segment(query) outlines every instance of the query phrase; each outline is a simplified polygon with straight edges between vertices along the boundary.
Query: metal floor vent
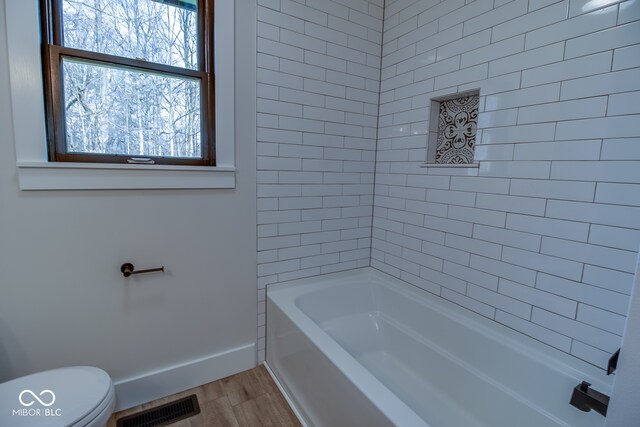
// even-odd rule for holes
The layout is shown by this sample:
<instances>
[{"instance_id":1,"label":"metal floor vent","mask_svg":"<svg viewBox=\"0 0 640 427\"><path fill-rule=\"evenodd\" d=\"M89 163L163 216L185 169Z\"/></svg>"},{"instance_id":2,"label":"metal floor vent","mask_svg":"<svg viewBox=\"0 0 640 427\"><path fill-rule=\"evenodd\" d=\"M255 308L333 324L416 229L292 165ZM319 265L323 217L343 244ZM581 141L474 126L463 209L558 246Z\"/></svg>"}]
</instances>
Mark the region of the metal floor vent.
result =
<instances>
[{"instance_id":1,"label":"metal floor vent","mask_svg":"<svg viewBox=\"0 0 640 427\"><path fill-rule=\"evenodd\" d=\"M118 427L158 427L165 426L201 413L198 403L197 397L195 394L185 398L127 416L119 419L116 425Z\"/></svg>"}]
</instances>

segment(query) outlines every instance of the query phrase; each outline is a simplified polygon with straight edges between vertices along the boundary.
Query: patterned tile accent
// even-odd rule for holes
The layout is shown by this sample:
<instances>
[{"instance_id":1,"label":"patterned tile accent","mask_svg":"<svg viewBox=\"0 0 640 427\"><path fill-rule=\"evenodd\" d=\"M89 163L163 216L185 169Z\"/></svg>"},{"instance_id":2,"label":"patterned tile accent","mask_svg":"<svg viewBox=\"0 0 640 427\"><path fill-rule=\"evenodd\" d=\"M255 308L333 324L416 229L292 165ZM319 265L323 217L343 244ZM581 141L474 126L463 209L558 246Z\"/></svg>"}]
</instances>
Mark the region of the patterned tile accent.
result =
<instances>
[{"instance_id":1,"label":"patterned tile accent","mask_svg":"<svg viewBox=\"0 0 640 427\"><path fill-rule=\"evenodd\" d=\"M474 94L442 101L439 104L439 108L436 155L435 159L435 163L442 164L468 164L473 163L478 114L479 94Z\"/></svg>"}]
</instances>

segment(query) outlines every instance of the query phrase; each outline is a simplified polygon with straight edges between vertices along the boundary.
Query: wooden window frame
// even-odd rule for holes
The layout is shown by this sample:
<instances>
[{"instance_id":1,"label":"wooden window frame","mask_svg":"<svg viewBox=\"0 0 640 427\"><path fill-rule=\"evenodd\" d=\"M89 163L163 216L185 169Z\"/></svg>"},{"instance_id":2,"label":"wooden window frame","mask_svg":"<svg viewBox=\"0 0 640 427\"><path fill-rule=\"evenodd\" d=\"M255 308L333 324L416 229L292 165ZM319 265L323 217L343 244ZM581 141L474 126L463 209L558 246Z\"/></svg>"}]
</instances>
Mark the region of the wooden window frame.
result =
<instances>
[{"instance_id":1,"label":"wooden window frame","mask_svg":"<svg viewBox=\"0 0 640 427\"><path fill-rule=\"evenodd\" d=\"M119 163L130 163L132 158L152 159L152 164L194 166L215 166L215 87L214 64L214 0L198 0L198 69L194 70L129 58L72 48L63 46L62 15L62 0L40 0L43 78L45 106L45 121L47 137L49 162ZM200 80L200 92L201 136L202 158L165 157L142 155L138 156L90 153L66 153L65 111L62 105L63 101L62 59L66 57L72 59L133 70L148 71L155 74Z\"/></svg>"}]
</instances>

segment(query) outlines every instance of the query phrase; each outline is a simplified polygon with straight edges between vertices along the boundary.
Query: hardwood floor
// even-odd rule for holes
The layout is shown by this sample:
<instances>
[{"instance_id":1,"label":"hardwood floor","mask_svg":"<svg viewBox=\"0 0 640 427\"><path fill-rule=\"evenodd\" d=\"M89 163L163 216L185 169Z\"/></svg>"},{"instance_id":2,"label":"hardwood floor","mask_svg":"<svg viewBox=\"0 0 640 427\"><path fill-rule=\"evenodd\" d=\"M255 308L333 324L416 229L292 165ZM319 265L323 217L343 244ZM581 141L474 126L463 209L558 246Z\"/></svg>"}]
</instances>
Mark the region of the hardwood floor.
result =
<instances>
[{"instance_id":1,"label":"hardwood floor","mask_svg":"<svg viewBox=\"0 0 640 427\"><path fill-rule=\"evenodd\" d=\"M260 426L287 427L297 427L301 425L264 366L261 365L253 369L171 396L167 397L116 413L109 420L108 427L116 427L117 419L139 411L155 407L175 399L185 397L193 394L197 395L201 411L198 415L169 425L173 427L256 427Z\"/></svg>"}]
</instances>

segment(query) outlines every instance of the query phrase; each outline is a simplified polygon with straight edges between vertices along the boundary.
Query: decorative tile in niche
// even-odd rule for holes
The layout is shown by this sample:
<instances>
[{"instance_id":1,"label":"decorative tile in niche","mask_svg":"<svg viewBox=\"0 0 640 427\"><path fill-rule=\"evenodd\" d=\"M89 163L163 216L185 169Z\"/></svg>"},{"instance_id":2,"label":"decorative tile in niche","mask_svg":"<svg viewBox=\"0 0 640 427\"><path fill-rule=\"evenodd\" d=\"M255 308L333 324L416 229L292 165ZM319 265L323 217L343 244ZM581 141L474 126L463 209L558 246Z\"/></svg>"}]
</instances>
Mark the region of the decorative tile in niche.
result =
<instances>
[{"instance_id":1,"label":"decorative tile in niche","mask_svg":"<svg viewBox=\"0 0 640 427\"><path fill-rule=\"evenodd\" d=\"M428 163L434 164L461 165L474 163L474 152L478 119L479 91L473 91L431 100L431 109L428 155Z\"/></svg>"}]
</instances>

